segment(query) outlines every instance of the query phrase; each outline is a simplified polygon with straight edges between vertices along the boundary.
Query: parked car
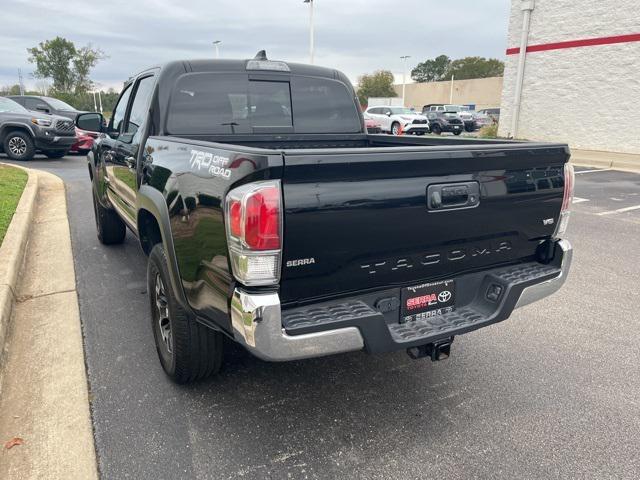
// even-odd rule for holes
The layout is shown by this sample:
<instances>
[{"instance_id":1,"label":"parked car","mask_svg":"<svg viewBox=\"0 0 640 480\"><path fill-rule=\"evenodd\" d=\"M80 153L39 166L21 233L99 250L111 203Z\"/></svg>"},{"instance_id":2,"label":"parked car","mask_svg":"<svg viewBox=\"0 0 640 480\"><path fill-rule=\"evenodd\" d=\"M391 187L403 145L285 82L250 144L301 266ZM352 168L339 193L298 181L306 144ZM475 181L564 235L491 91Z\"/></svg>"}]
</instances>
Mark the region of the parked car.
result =
<instances>
[{"instance_id":1,"label":"parked car","mask_svg":"<svg viewBox=\"0 0 640 480\"><path fill-rule=\"evenodd\" d=\"M71 147L69 152L84 154L88 153L91 149L94 141L99 135L95 132L91 132L79 129L76 126L75 131L75 143Z\"/></svg>"},{"instance_id":2,"label":"parked car","mask_svg":"<svg viewBox=\"0 0 640 480\"><path fill-rule=\"evenodd\" d=\"M78 128L102 133L87 156L98 238L104 245L123 243L127 228L135 235L148 258L147 277L151 324L161 365L175 382L189 382L220 370L224 336L266 361L287 361L360 350L375 353L406 349L412 358L448 358L454 337L507 319L514 309L538 300L558 290L567 277L572 253L571 243L564 239L573 189L573 172L566 144L537 143L470 139L463 142L434 137L367 135L352 84L345 75L333 69L268 60L263 51L252 60L204 60L172 62L140 72L127 81L106 130L98 113L80 114L77 119ZM511 185L515 178L533 182L540 171L554 179L542 190ZM105 297L105 308L118 299Z\"/></svg>"},{"instance_id":3,"label":"parked car","mask_svg":"<svg viewBox=\"0 0 640 480\"><path fill-rule=\"evenodd\" d=\"M40 112L65 117L75 121L75 119L79 113L86 113L76 109L65 102L55 98L43 96L37 96L25 95L23 96L11 96L7 97L17 102L23 106L28 110Z\"/></svg>"},{"instance_id":4,"label":"parked car","mask_svg":"<svg viewBox=\"0 0 640 480\"><path fill-rule=\"evenodd\" d=\"M439 110L435 110L427 112L427 116L429 123L431 133L438 135L444 132L449 132L459 136L464 130L464 123L457 113L453 112L447 112Z\"/></svg>"},{"instance_id":5,"label":"parked car","mask_svg":"<svg viewBox=\"0 0 640 480\"><path fill-rule=\"evenodd\" d=\"M370 107L365 111L366 115L380 123L382 131L396 135L401 133L423 135L429 131L429 126L427 118L425 116L405 107L382 106Z\"/></svg>"},{"instance_id":6,"label":"parked car","mask_svg":"<svg viewBox=\"0 0 640 480\"><path fill-rule=\"evenodd\" d=\"M492 119L494 123L499 123L500 115L500 108L488 108L486 109L482 109L478 111L478 113L487 115Z\"/></svg>"},{"instance_id":7,"label":"parked car","mask_svg":"<svg viewBox=\"0 0 640 480\"><path fill-rule=\"evenodd\" d=\"M74 131L74 123L68 118L31 112L16 102L8 98L0 97L0 149L13 160L31 160L36 152L40 151L50 158L61 158L66 154L75 140Z\"/></svg>"},{"instance_id":8,"label":"parked car","mask_svg":"<svg viewBox=\"0 0 640 480\"><path fill-rule=\"evenodd\" d=\"M364 119L365 125L366 128L368 133L373 134L378 134L382 133L382 131L380 123L372 118L366 115L364 115Z\"/></svg>"},{"instance_id":9,"label":"parked car","mask_svg":"<svg viewBox=\"0 0 640 480\"><path fill-rule=\"evenodd\" d=\"M478 112L474 112L474 117L476 128L479 129L485 126L493 125L494 123L493 119L488 115L483 113Z\"/></svg>"}]
</instances>

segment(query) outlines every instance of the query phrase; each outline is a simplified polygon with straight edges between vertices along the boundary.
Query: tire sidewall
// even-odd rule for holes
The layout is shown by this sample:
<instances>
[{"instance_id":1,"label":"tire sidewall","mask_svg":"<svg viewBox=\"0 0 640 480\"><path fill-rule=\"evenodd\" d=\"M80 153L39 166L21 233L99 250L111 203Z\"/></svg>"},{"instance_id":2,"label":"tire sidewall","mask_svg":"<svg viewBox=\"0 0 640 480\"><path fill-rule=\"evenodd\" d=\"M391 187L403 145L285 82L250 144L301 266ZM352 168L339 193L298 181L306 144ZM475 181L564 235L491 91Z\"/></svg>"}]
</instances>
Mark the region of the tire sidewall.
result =
<instances>
[{"instance_id":1,"label":"tire sidewall","mask_svg":"<svg viewBox=\"0 0 640 480\"><path fill-rule=\"evenodd\" d=\"M20 131L14 131L7 134L3 143L3 148L6 155L13 160L22 161L30 160L34 157L35 153L35 148L34 143L30 135L24 132ZM19 156L12 153L9 147L9 143L10 139L18 137L23 139L26 144L25 154Z\"/></svg>"},{"instance_id":2,"label":"tire sidewall","mask_svg":"<svg viewBox=\"0 0 640 480\"><path fill-rule=\"evenodd\" d=\"M147 282L148 294L151 312L151 324L156 348L161 365L168 375L175 376L176 366L176 340L175 333L176 325L174 320L178 309L174 295L171 286L164 250L161 244L157 244L152 250L149 256L147 272ZM155 303L155 294L156 280L158 273L165 287L165 294L167 299L173 347L173 353L169 353L164 346L160 334L158 323L158 316Z\"/></svg>"},{"instance_id":3,"label":"tire sidewall","mask_svg":"<svg viewBox=\"0 0 640 480\"><path fill-rule=\"evenodd\" d=\"M400 126L401 125L397 122L393 122L391 128L391 134L394 135L398 135L399 130ZM396 128L396 132L394 132L394 128Z\"/></svg>"}]
</instances>

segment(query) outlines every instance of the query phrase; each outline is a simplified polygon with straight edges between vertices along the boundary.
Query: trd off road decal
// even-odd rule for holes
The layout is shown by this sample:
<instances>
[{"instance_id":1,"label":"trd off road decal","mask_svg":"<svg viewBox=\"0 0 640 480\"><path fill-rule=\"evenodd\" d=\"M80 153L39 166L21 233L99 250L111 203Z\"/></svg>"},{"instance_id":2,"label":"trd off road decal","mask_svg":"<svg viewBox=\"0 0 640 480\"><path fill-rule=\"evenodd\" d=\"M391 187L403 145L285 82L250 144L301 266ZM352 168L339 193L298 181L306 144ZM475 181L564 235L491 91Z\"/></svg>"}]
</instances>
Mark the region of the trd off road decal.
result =
<instances>
[{"instance_id":1,"label":"trd off road decal","mask_svg":"<svg viewBox=\"0 0 640 480\"><path fill-rule=\"evenodd\" d=\"M225 168L229 163L229 159L230 158L216 155L210 152L195 150L191 150L191 155L190 164L192 169L200 171L205 170L211 175L226 178L224 179L229 179L231 175L231 169Z\"/></svg>"}]
</instances>

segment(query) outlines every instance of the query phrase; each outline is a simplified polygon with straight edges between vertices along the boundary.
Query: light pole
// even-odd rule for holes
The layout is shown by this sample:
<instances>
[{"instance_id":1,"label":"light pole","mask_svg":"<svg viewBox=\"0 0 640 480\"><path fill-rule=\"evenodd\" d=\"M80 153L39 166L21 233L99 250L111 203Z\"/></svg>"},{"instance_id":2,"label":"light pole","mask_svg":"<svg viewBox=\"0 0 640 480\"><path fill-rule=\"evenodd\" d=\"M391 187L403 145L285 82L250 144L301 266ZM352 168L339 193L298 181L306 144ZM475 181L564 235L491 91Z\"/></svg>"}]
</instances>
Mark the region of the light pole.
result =
<instances>
[{"instance_id":1,"label":"light pole","mask_svg":"<svg viewBox=\"0 0 640 480\"><path fill-rule=\"evenodd\" d=\"M215 40L213 43L213 44L215 47L216 54L216 58L220 58L219 45L223 42L220 40Z\"/></svg>"},{"instance_id":2,"label":"light pole","mask_svg":"<svg viewBox=\"0 0 640 480\"><path fill-rule=\"evenodd\" d=\"M308 3L310 8L309 31L310 55L310 63L313 64L314 62L314 16L313 18L314 12L314 0L304 0L304 3Z\"/></svg>"},{"instance_id":3,"label":"light pole","mask_svg":"<svg viewBox=\"0 0 640 480\"><path fill-rule=\"evenodd\" d=\"M406 75L406 60L412 56L407 55L399 57L403 60L403 67L402 88L402 104L404 108L405 104L405 89L406 83L405 79Z\"/></svg>"}]
</instances>

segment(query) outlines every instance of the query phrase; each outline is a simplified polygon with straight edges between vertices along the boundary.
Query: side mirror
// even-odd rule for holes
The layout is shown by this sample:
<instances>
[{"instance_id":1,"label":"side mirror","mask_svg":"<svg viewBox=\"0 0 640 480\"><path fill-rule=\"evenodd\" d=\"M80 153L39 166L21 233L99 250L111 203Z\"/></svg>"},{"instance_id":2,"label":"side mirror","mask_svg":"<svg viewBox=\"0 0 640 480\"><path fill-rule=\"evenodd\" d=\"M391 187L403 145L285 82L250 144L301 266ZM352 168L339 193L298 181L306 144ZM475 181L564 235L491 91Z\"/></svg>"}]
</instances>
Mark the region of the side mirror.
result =
<instances>
[{"instance_id":1,"label":"side mirror","mask_svg":"<svg viewBox=\"0 0 640 480\"><path fill-rule=\"evenodd\" d=\"M75 122L76 126L80 129L92 132L102 132L104 119L101 113L84 113L78 115Z\"/></svg>"},{"instance_id":2,"label":"side mirror","mask_svg":"<svg viewBox=\"0 0 640 480\"><path fill-rule=\"evenodd\" d=\"M46 106L48 105L42 104L37 104L36 106L36 110L41 111L48 113L50 112L50 109Z\"/></svg>"},{"instance_id":3,"label":"side mirror","mask_svg":"<svg viewBox=\"0 0 640 480\"><path fill-rule=\"evenodd\" d=\"M390 117L392 114L389 110L387 113L386 111L386 116Z\"/></svg>"}]
</instances>

